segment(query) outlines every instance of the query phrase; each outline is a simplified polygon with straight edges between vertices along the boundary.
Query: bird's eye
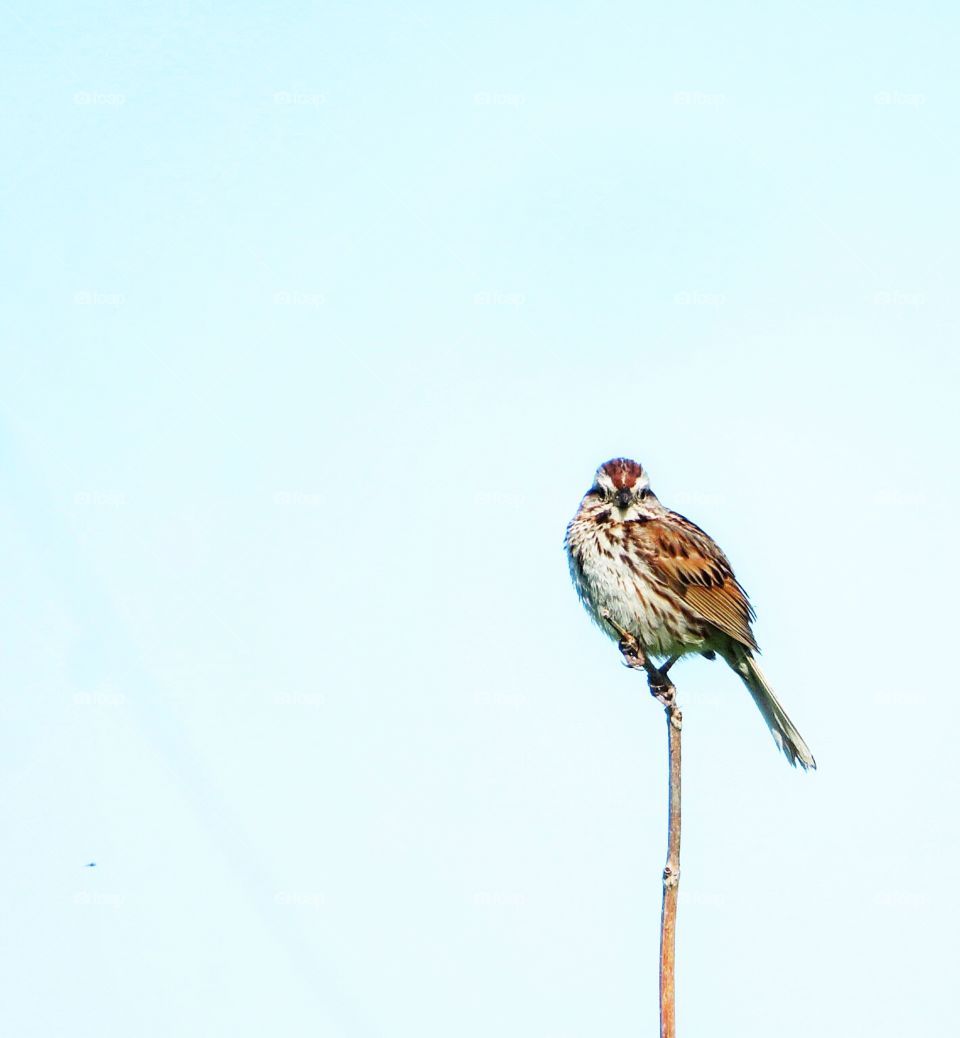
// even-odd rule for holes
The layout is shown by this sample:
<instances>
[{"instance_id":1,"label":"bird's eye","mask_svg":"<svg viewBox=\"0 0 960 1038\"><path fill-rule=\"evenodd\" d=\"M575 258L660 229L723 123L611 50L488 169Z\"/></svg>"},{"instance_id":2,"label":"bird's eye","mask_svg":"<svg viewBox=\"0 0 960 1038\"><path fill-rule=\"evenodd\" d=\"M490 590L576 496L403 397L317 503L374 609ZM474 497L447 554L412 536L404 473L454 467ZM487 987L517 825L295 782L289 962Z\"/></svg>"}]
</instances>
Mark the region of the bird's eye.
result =
<instances>
[{"instance_id":1,"label":"bird's eye","mask_svg":"<svg viewBox=\"0 0 960 1038\"><path fill-rule=\"evenodd\" d=\"M640 499L648 498L651 494L651 490L648 488L643 488L639 494Z\"/></svg>"}]
</instances>

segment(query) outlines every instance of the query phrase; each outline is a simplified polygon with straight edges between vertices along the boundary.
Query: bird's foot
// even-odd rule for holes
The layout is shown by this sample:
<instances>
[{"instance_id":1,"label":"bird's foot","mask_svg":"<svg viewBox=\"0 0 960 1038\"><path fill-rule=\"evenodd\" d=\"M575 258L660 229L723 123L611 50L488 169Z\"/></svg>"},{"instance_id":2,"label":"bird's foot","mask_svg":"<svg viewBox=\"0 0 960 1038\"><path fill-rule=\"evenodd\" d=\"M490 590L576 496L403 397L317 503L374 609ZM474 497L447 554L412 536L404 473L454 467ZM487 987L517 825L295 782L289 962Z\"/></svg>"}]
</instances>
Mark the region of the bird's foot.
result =
<instances>
[{"instance_id":1,"label":"bird's foot","mask_svg":"<svg viewBox=\"0 0 960 1038\"><path fill-rule=\"evenodd\" d=\"M665 708L670 709L675 705L675 698L676 690L674 685L663 671L654 669L648 672L648 685L651 695L659 701Z\"/></svg>"},{"instance_id":2,"label":"bird's foot","mask_svg":"<svg viewBox=\"0 0 960 1038\"><path fill-rule=\"evenodd\" d=\"M657 668L647 655L639 641L635 636L625 629L604 609L599 612L600 617L619 635L618 646L626 666L631 669L646 671L650 692L665 708L672 709L675 705L675 687L667 675L668 671L678 657L670 657L662 668Z\"/></svg>"},{"instance_id":3,"label":"bird's foot","mask_svg":"<svg viewBox=\"0 0 960 1038\"><path fill-rule=\"evenodd\" d=\"M636 638L630 635L626 635L625 637L621 637L618 644L619 650L623 657L625 665L633 669L647 669L648 661Z\"/></svg>"},{"instance_id":4,"label":"bird's foot","mask_svg":"<svg viewBox=\"0 0 960 1038\"><path fill-rule=\"evenodd\" d=\"M637 638L618 623L607 610L603 609L599 611L600 617L619 635L618 647L626 666L632 669L648 669L649 665L647 658Z\"/></svg>"}]
</instances>

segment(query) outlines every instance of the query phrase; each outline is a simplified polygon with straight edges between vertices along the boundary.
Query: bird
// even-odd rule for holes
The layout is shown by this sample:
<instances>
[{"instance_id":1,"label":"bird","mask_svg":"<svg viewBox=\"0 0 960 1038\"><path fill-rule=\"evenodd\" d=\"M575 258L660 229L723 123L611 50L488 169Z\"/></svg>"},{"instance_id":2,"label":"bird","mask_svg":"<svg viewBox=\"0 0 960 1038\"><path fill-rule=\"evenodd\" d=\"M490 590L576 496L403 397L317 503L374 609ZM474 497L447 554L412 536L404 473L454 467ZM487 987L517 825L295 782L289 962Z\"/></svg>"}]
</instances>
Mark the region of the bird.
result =
<instances>
[{"instance_id":1,"label":"bird","mask_svg":"<svg viewBox=\"0 0 960 1038\"><path fill-rule=\"evenodd\" d=\"M574 588L587 611L605 633L623 646L624 635L635 641L644 655L665 661L658 667L663 675L679 658L698 653L711 659L719 655L741 679L754 700L777 745L792 765L815 770L815 757L782 706L754 657L759 650L751 627L756 615L725 554L707 533L685 517L662 505L652 490L646 470L633 459L618 457L601 464L566 531L565 547Z\"/></svg>"}]
</instances>

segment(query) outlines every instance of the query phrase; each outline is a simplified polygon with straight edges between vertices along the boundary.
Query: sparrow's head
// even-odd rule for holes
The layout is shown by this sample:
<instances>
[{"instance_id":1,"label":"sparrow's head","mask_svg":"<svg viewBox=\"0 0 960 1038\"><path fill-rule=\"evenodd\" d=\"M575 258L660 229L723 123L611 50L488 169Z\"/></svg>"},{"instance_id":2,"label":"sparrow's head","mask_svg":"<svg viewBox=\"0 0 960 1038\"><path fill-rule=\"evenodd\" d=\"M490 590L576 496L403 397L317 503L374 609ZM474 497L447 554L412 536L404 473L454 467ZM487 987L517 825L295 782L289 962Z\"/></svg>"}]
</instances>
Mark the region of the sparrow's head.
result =
<instances>
[{"instance_id":1,"label":"sparrow's head","mask_svg":"<svg viewBox=\"0 0 960 1038\"><path fill-rule=\"evenodd\" d=\"M639 463L625 458L616 458L606 462L598 468L590 493L599 498L605 505L614 507L619 510L619 518L623 519L641 503L655 499L650 488L648 476Z\"/></svg>"}]
</instances>

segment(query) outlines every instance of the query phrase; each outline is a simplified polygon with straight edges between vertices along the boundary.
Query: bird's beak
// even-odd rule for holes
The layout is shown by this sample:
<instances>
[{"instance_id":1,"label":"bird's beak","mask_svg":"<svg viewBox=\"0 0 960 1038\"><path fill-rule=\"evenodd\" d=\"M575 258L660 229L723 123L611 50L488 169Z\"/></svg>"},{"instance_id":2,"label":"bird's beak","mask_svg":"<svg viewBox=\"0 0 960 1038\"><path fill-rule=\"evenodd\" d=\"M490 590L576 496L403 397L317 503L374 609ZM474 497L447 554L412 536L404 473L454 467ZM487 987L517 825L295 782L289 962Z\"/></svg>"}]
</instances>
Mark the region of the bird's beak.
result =
<instances>
[{"instance_id":1,"label":"bird's beak","mask_svg":"<svg viewBox=\"0 0 960 1038\"><path fill-rule=\"evenodd\" d=\"M631 499L631 493L629 489L623 488L618 491L616 495L616 503L621 509L625 509L629 506Z\"/></svg>"}]
</instances>

